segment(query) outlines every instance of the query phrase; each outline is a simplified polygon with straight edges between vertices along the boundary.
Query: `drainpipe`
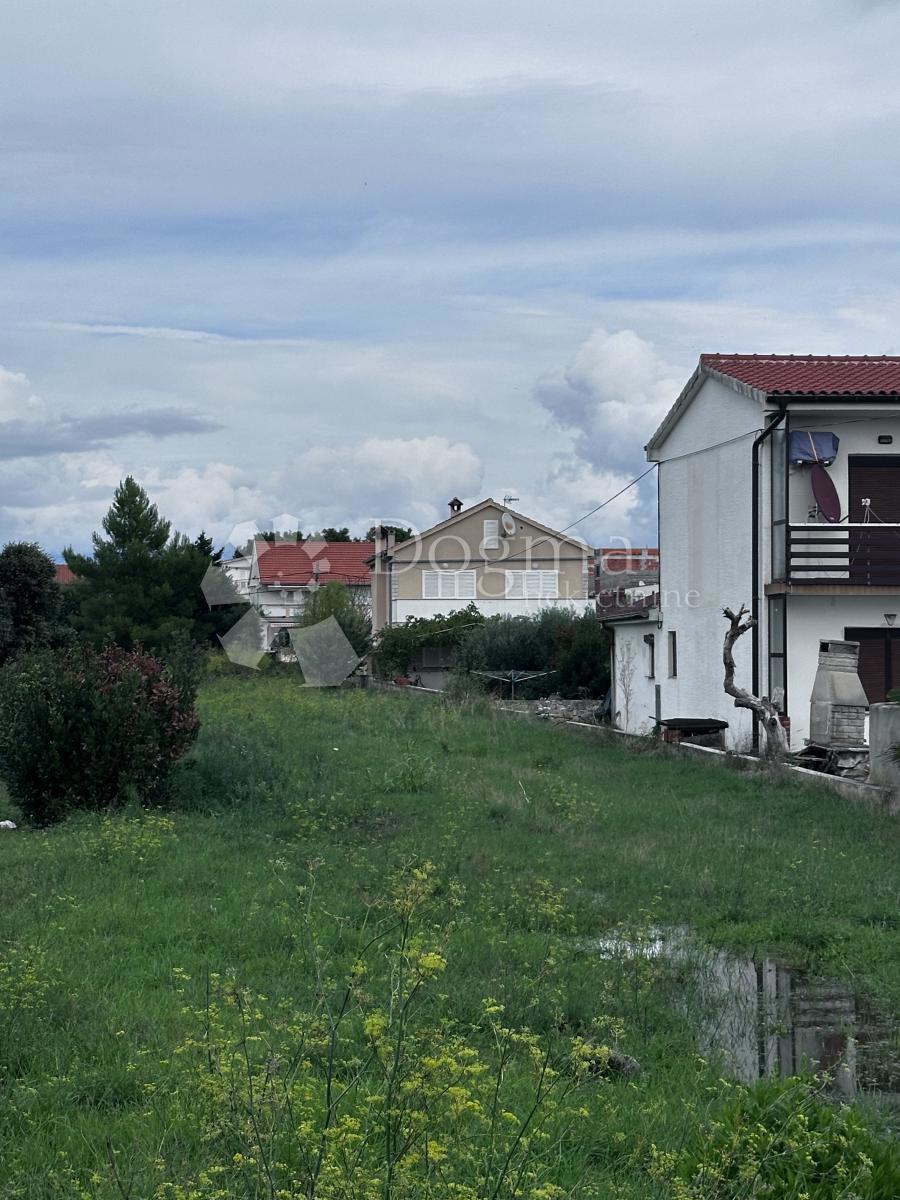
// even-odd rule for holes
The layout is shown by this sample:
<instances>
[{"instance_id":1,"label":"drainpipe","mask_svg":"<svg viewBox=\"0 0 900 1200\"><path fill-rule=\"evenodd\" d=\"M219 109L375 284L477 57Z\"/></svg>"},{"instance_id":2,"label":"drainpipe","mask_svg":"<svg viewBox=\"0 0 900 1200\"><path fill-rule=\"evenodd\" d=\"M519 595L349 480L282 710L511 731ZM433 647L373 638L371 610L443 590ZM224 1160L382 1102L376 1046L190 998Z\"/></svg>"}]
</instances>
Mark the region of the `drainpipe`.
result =
<instances>
[{"instance_id":1,"label":"drainpipe","mask_svg":"<svg viewBox=\"0 0 900 1200\"><path fill-rule=\"evenodd\" d=\"M755 622L752 628L752 694L759 697L760 675L760 639L759 635L760 593L759 503L760 499L759 473L760 469L760 449L762 445L785 419L787 411L786 402L781 400L779 412L754 441L752 445L752 593L751 614ZM753 745L755 751L759 749L759 733L758 722L754 719L753 728Z\"/></svg>"}]
</instances>

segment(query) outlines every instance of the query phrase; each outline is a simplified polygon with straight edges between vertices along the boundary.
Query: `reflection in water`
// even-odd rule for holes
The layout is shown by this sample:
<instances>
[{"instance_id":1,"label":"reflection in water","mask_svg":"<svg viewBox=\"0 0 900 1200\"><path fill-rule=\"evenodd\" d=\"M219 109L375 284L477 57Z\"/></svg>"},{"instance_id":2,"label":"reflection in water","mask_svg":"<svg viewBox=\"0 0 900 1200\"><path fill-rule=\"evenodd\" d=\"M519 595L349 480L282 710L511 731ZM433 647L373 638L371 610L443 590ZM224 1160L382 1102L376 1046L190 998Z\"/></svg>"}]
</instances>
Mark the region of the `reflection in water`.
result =
<instances>
[{"instance_id":1,"label":"reflection in water","mask_svg":"<svg viewBox=\"0 0 900 1200\"><path fill-rule=\"evenodd\" d=\"M891 1023L861 1007L853 991L843 984L807 981L770 959L755 960L708 949L696 940L688 929L653 930L651 936L632 941L624 935L596 939L585 946L607 957L642 955L686 964L691 968L692 994L685 1007L697 1022L701 1053L721 1055L726 1072L748 1083L765 1076L787 1076L811 1071L830 1075L832 1090L846 1098L861 1092L876 1092L900 1101L900 1063L896 1044L891 1045Z\"/></svg>"}]
</instances>

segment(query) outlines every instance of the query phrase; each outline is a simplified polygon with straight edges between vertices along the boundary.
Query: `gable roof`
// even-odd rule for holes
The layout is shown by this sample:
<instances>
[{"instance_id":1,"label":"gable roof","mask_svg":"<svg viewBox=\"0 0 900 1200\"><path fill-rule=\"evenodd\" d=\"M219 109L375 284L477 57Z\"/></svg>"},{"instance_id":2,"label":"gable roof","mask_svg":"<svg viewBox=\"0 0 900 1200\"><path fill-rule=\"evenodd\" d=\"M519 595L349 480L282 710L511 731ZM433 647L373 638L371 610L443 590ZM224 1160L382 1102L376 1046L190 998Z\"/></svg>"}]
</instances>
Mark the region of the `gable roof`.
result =
<instances>
[{"instance_id":1,"label":"gable roof","mask_svg":"<svg viewBox=\"0 0 900 1200\"><path fill-rule=\"evenodd\" d=\"M303 586L315 580L320 583L338 582L363 585L372 582L368 562L374 554L374 542L272 542L261 540L255 543L254 555L261 584L273 586Z\"/></svg>"},{"instance_id":2,"label":"gable roof","mask_svg":"<svg viewBox=\"0 0 900 1200\"><path fill-rule=\"evenodd\" d=\"M654 462L654 454L697 394L706 379L712 377L764 406L770 397L780 400L820 397L825 400L863 401L867 398L895 400L900 401L900 356L854 356L703 353L695 371L645 447L648 459Z\"/></svg>"},{"instance_id":3,"label":"gable roof","mask_svg":"<svg viewBox=\"0 0 900 1200\"><path fill-rule=\"evenodd\" d=\"M701 355L699 364L771 396L804 395L839 396L900 396L900 356L763 355L755 354L749 355L716 353Z\"/></svg>"},{"instance_id":4,"label":"gable roof","mask_svg":"<svg viewBox=\"0 0 900 1200\"><path fill-rule=\"evenodd\" d=\"M451 528L460 522L490 507L502 513L507 513L557 540L568 543L589 554L591 549L582 541L567 534L554 530L531 518L517 512L489 497L484 500L451 516L443 521L402 542L396 543L393 551L395 555L399 552L410 548L428 538Z\"/></svg>"},{"instance_id":5,"label":"gable roof","mask_svg":"<svg viewBox=\"0 0 900 1200\"><path fill-rule=\"evenodd\" d=\"M623 589L598 593L596 600L596 609L598 617L603 624L619 621L649 620L652 611L660 607L660 595L658 591L643 596L630 598Z\"/></svg>"}]
</instances>

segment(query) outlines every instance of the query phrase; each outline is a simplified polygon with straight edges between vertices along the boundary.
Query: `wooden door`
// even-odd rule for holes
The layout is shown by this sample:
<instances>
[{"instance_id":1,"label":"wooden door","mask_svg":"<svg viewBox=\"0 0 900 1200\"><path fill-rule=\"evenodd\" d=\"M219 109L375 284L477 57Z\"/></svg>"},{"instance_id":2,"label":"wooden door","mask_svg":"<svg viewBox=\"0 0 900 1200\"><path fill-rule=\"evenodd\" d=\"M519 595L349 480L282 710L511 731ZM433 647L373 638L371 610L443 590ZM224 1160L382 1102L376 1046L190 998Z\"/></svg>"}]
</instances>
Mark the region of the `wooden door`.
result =
<instances>
[{"instance_id":1,"label":"wooden door","mask_svg":"<svg viewBox=\"0 0 900 1200\"><path fill-rule=\"evenodd\" d=\"M866 530L850 529L849 534L850 580L858 583L891 585L900 584L900 528L889 528L892 523L900 524L900 455L851 455L849 459L848 518L850 523L868 522ZM864 499L870 500L869 506L862 503Z\"/></svg>"},{"instance_id":2,"label":"wooden door","mask_svg":"<svg viewBox=\"0 0 900 1200\"><path fill-rule=\"evenodd\" d=\"M845 640L859 642L860 646L858 674L870 704L884 702L889 691L900 686L900 629L863 627L865 628L845 628Z\"/></svg>"}]
</instances>

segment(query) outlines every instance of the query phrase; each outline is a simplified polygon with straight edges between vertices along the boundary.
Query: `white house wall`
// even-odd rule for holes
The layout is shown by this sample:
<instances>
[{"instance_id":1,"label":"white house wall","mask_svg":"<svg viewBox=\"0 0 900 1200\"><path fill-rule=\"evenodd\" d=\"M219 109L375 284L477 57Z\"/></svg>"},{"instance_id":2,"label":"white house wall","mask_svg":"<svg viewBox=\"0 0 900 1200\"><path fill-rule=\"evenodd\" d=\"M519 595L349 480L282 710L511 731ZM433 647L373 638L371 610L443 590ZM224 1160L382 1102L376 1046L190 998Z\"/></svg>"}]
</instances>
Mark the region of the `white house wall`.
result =
<instances>
[{"instance_id":1,"label":"white house wall","mask_svg":"<svg viewBox=\"0 0 900 1200\"><path fill-rule=\"evenodd\" d=\"M809 700L817 668L819 641L831 638L844 639L846 628L863 627L885 628L884 612L900 612L900 591L895 595L804 595L796 593L787 596L787 706L791 721L791 746L800 749L809 733ZM900 417L877 410L844 409L791 415L791 431L804 429L836 433L840 440L838 456L828 470L839 496L843 516L847 515L849 487L849 457L858 454L900 454ZM808 468L791 467L789 475L789 510L792 523L801 524L810 520L809 511L814 503ZM892 436L892 445L879 445L878 436ZM766 645L763 641L762 658L763 671L766 664ZM764 567L768 579L769 563L765 557ZM853 521L859 520L859 514L852 514Z\"/></svg>"},{"instance_id":2,"label":"white house wall","mask_svg":"<svg viewBox=\"0 0 900 1200\"><path fill-rule=\"evenodd\" d=\"M511 616L532 616L547 609L561 609L576 613L583 613L589 606L587 599L550 598L536 599L514 599L504 598L494 600L480 597L474 600L455 600L395 599L393 603L393 622L401 625L408 617L425 618L454 613L473 605L487 617L498 615Z\"/></svg>"},{"instance_id":3,"label":"white house wall","mask_svg":"<svg viewBox=\"0 0 900 1200\"><path fill-rule=\"evenodd\" d=\"M648 677L648 650L643 638L649 633L657 634L656 621L639 620L615 625L611 651L611 673L612 693L611 709L614 725L632 734L648 733L654 728L656 715L655 688L660 679Z\"/></svg>"},{"instance_id":4,"label":"white house wall","mask_svg":"<svg viewBox=\"0 0 900 1200\"><path fill-rule=\"evenodd\" d=\"M812 414L791 413L791 431L795 432L805 429L812 431L833 432L839 437L838 455L833 464L827 469L841 500L842 518L847 516L849 477L849 456L854 455L900 455L900 415L884 416L875 411L850 411L845 407L840 412ZM812 494L809 468L791 467L789 474L789 508L791 522L799 524L809 521L809 511L815 502ZM891 445L878 444L878 435L889 435L894 439ZM850 514L854 523L860 520L859 514Z\"/></svg>"},{"instance_id":5,"label":"white house wall","mask_svg":"<svg viewBox=\"0 0 900 1200\"><path fill-rule=\"evenodd\" d=\"M790 595L787 599L787 689L788 709L791 721L791 749L801 749L809 733L810 698L818 663L819 641L830 639L844 640L846 628L869 627L883 629L887 627L884 618L885 612L900 612L900 590L897 598L887 595Z\"/></svg>"},{"instance_id":6,"label":"white house wall","mask_svg":"<svg viewBox=\"0 0 900 1200\"><path fill-rule=\"evenodd\" d=\"M753 723L748 712L736 709L723 689L722 644L727 625L721 612L724 605L736 608L752 601L752 541L751 470L753 438L766 421L760 403L708 378L680 420L658 450L662 629L652 628L656 638L656 680L661 686L661 717L713 717L729 722L728 743L739 747L749 744ZM738 684L751 685L751 634L746 634L735 646ZM677 633L678 675L670 678L669 631Z\"/></svg>"}]
</instances>

